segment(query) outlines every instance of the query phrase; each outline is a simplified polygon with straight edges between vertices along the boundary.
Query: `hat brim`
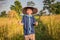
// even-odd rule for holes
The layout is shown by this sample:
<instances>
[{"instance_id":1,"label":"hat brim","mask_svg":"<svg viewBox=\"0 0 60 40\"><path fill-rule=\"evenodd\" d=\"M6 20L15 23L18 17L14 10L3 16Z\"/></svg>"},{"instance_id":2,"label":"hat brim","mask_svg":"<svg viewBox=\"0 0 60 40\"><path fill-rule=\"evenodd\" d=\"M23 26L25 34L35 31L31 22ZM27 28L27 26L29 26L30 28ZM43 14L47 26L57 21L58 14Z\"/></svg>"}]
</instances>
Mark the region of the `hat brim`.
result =
<instances>
[{"instance_id":1,"label":"hat brim","mask_svg":"<svg viewBox=\"0 0 60 40\"><path fill-rule=\"evenodd\" d=\"M34 14L38 12L37 8L31 7L24 7L22 10L23 14L26 14L27 9L32 9L33 13Z\"/></svg>"}]
</instances>

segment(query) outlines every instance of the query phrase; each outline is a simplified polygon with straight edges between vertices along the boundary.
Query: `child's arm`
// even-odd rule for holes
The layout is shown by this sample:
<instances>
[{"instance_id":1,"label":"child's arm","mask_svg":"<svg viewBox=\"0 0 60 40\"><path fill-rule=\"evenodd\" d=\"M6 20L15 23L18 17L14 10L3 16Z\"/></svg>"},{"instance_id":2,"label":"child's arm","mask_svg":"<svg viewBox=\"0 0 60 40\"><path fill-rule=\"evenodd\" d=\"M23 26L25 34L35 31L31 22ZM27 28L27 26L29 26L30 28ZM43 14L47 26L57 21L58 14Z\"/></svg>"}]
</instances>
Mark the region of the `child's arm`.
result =
<instances>
[{"instance_id":1,"label":"child's arm","mask_svg":"<svg viewBox=\"0 0 60 40\"><path fill-rule=\"evenodd\" d=\"M20 19L19 23L20 25L24 25L24 15L22 18L22 22Z\"/></svg>"},{"instance_id":2,"label":"child's arm","mask_svg":"<svg viewBox=\"0 0 60 40\"><path fill-rule=\"evenodd\" d=\"M38 24L38 23L34 17L33 18L33 25L37 26Z\"/></svg>"},{"instance_id":3,"label":"child's arm","mask_svg":"<svg viewBox=\"0 0 60 40\"><path fill-rule=\"evenodd\" d=\"M21 19L18 23L23 26L23 22L22 24Z\"/></svg>"},{"instance_id":4,"label":"child's arm","mask_svg":"<svg viewBox=\"0 0 60 40\"><path fill-rule=\"evenodd\" d=\"M35 22L36 27L38 24L38 22Z\"/></svg>"}]
</instances>

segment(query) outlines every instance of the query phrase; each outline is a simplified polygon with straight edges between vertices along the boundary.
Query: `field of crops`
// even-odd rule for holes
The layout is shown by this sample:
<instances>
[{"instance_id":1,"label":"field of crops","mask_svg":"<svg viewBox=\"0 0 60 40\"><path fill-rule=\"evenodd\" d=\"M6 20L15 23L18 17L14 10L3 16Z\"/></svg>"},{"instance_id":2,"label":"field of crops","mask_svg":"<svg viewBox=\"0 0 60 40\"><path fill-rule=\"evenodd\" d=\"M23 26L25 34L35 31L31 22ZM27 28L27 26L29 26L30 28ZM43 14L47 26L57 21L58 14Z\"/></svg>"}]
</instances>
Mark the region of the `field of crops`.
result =
<instances>
[{"instance_id":1,"label":"field of crops","mask_svg":"<svg viewBox=\"0 0 60 40\"><path fill-rule=\"evenodd\" d=\"M16 39L16 37L20 37L20 35L23 35L23 26L19 24L19 21L21 21L21 17L20 19L15 11L9 11L7 17L0 17L0 40L15 40L15 39L17 40L19 38Z\"/></svg>"},{"instance_id":2,"label":"field of crops","mask_svg":"<svg viewBox=\"0 0 60 40\"><path fill-rule=\"evenodd\" d=\"M50 40L50 39L46 39L46 37L45 37L46 35L45 36L43 35L43 33L45 34L46 33L46 34L48 33L50 36L52 36L53 39L55 40L60 40L60 15L40 16L40 21L42 22L39 24L38 27L37 26L35 30L36 30L36 40L40 40L41 37L42 40L44 40L43 38L45 38L45 40ZM0 17L0 40L23 40L22 36L19 35L23 35L23 26L22 26L18 23L19 20L16 17ZM42 30L41 29L43 27L47 28L48 31L46 31L45 33L43 31L44 28ZM43 32L43 33L42 32ZM47 32L47 33L46 32ZM44 37L43 37L44 36ZM43 38L42 37L43 37Z\"/></svg>"},{"instance_id":3,"label":"field of crops","mask_svg":"<svg viewBox=\"0 0 60 40\"><path fill-rule=\"evenodd\" d=\"M49 16L41 16L40 19L42 22L44 26L45 24L45 27L47 27L49 34L49 35L53 36L54 39L59 40L60 40L60 15L51 15Z\"/></svg>"},{"instance_id":4,"label":"field of crops","mask_svg":"<svg viewBox=\"0 0 60 40\"><path fill-rule=\"evenodd\" d=\"M23 33L23 29L22 31L23 27L17 22L19 21L15 18L0 18L0 40L3 36L12 37L13 35L20 34L22 35Z\"/></svg>"}]
</instances>

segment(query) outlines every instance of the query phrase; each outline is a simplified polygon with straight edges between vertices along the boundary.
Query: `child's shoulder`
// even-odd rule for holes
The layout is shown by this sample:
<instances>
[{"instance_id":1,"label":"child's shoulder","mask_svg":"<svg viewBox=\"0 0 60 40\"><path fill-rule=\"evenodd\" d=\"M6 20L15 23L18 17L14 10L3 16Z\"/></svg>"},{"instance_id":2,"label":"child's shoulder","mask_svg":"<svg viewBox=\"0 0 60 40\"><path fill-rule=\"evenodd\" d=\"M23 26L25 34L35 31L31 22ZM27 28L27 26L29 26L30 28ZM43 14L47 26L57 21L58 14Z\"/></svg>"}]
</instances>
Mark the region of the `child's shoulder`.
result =
<instances>
[{"instance_id":1,"label":"child's shoulder","mask_svg":"<svg viewBox=\"0 0 60 40\"><path fill-rule=\"evenodd\" d=\"M27 16L25 15L24 13L23 17Z\"/></svg>"},{"instance_id":2,"label":"child's shoulder","mask_svg":"<svg viewBox=\"0 0 60 40\"><path fill-rule=\"evenodd\" d=\"M23 18L27 17L25 16L27 15L23 15Z\"/></svg>"}]
</instances>

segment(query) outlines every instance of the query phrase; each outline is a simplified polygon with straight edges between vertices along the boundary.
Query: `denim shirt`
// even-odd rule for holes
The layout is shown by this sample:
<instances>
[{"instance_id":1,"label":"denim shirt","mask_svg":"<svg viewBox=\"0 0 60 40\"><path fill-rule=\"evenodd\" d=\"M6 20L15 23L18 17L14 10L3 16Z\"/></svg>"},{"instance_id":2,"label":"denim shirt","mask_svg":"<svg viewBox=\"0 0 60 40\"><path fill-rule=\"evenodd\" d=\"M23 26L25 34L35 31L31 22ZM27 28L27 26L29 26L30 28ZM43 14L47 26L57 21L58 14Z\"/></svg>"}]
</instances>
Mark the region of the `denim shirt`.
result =
<instances>
[{"instance_id":1,"label":"denim shirt","mask_svg":"<svg viewBox=\"0 0 60 40\"><path fill-rule=\"evenodd\" d=\"M27 15L24 15L22 19L22 21L24 25L23 29L24 27L24 34L26 35L35 33L34 29L34 25L36 20L35 20L34 16L30 15L31 16Z\"/></svg>"}]
</instances>

